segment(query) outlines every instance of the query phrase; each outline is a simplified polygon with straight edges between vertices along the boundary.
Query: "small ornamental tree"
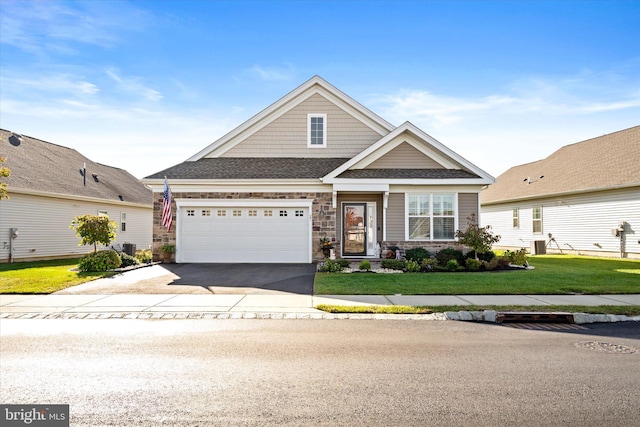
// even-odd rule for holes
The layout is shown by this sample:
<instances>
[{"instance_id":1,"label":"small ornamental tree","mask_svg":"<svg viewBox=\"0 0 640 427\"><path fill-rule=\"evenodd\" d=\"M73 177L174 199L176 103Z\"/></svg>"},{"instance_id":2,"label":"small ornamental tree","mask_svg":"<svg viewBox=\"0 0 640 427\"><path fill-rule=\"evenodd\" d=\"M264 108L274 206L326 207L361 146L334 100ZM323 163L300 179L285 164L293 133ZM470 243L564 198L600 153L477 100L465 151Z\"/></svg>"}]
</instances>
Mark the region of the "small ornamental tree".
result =
<instances>
[{"instance_id":1,"label":"small ornamental tree","mask_svg":"<svg viewBox=\"0 0 640 427\"><path fill-rule=\"evenodd\" d=\"M116 234L117 224L113 221L109 220L108 216L81 215L74 218L71 224L70 228L75 229L77 236L81 238L80 242L78 246L94 244L94 252L97 252L97 244L109 245L111 241L116 238Z\"/></svg>"},{"instance_id":2,"label":"small ornamental tree","mask_svg":"<svg viewBox=\"0 0 640 427\"><path fill-rule=\"evenodd\" d=\"M495 235L491 232L491 226L480 227L476 220L475 214L471 214L471 216L467 218L468 224L466 231L456 231L456 236L460 243L471 248L475 251L475 258L478 259L478 254L490 252L492 248L492 245L500 240L501 236Z\"/></svg>"},{"instance_id":3,"label":"small ornamental tree","mask_svg":"<svg viewBox=\"0 0 640 427\"><path fill-rule=\"evenodd\" d=\"M0 200L4 198L10 198L7 194L7 184L0 181ZM10 177L10 169L6 168L7 167L0 166L0 178ZM6 158L0 157L0 164L4 163L5 159Z\"/></svg>"}]
</instances>

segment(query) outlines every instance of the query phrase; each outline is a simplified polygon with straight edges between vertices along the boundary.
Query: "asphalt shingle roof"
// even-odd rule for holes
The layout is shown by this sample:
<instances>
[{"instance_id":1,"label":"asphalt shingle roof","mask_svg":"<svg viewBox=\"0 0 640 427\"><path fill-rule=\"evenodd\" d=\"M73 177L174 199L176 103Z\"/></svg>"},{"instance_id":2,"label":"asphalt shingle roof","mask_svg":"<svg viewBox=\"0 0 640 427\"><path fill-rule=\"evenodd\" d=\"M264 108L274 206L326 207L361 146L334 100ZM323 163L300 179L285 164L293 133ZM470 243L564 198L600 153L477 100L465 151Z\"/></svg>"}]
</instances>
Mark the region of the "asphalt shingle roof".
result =
<instances>
[{"instance_id":1,"label":"asphalt shingle roof","mask_svg":"<svg viewBox=\"0 0 640 427\"><path fill-rule=\"evenodd\" d=\"M478 176L470 172L464 170L450 169L359 169L355 170L348 170L339 175L338 178L365 179L461 179L469 179L478 178Z\"/></svg>"},{"instance_id":2,"label":"asphalt shingle roof","mask_svg":"<svg viewBox=\"0 0 640 427\"><path fill-rule=\"evenodd\" d=\"M8 184L9 194L13 190L22 190L96 198L119 201L121 195L124 202L152 205L152 192L143 185L140 181L125 170L93 162L75 150L27 136L23 136L19 139L11 138L12 132L0 129L0 157L5 157L4 166L11 170L11 176L2 179ZM86 162L86 187L80 172ZM92 174L97 174L99 183L95 181Z\"/></svg>"},{"instance_id":3,"label":"asphalt shingle roof","mask_svg":"<svg viewBox=\"0 0 640 427\"><path fill-rule=\"evenodd\" d=\"M186 161L145 178L150 179L166 178L170 179L298 179L319 179L349 160L345 158L204 158L196 161Z\"/></svg>"},{"instance_id":4,"label":"asphalt shingle roof","mask_svg":"<svg viewBox=\"0 0 640 427\"><path fill-rule=\"evenodd\" d=\"M548 195L587 191L629 186L640 186L640 125L631 128L562 147L546 158L535 162L513 167L498 177L495 183L482 192L482 203L486 204L512 200L543 197ZM530 177L531 185L525 180Z\"/></svg>"}]
</instances>

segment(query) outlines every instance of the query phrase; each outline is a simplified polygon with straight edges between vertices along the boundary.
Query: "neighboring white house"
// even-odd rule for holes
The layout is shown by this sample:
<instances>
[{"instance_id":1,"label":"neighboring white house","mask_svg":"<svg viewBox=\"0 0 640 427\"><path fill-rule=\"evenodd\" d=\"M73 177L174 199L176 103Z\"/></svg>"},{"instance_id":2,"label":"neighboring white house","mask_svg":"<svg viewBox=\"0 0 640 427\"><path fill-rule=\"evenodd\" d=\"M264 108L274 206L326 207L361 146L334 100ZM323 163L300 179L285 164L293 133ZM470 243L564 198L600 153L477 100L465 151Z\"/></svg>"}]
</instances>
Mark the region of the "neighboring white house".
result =
<instances>
[{"instance_id":1,"label":"neighboring white house","mask_svg":"<svg viewBox=\"0 0 640 427\"><path fill-rule=\"evenodd\" d=\"M458 245L454 231L465 226L468 215L479 213L479 194L483 186L493 182L494 178L409 122L396 127L375 114L321 78L315 76L249 120L182 163L143 179L154 190L154 256L158 257L161 244L176 244L175 258L179 262L294 262L307 263L323 259L320 241L325 238L332 242L336 256L347 258L377 258L384 249L398 248L400 251L419 246L433 250ZM161 225L163 181L166 175L171 186L174 198L175 225L168 233Z\"/></svg>"},{"instance_id":2,"label":"neighboring white house","mask_svg":"<svg viewBox=\"0 0 640 427\"><path fill-rule=\"evenodd\" d=\"M0 129L0 157L7 158L3 165L11 170L10 177L1 179L8 185L9 199L0 199L0 262L63 258L78 256L93 250L93 246L78 246L79 238L69 227L74 217L85 214L106 215L118 224L114 245L128 243L136 245L136 249L149 248L152 242L152 193L136 178L124 170L96 163L88 159L75 150Z\"/></svg>"},{"instance_id":3,"label":"neighboring white house","mask_svg":"<svg viewBox=\"0 0 640 427\"><path fill-rule=\"evenodd\" d=\"M482 224L492 226L494 232L502 237L495 248L527 248L538 254L542 251L636 258L640 258L640 126L631 128L563 147L545 159L514 167L498 177L496 182L482 192Z\"/></svg>"}]
</instances>

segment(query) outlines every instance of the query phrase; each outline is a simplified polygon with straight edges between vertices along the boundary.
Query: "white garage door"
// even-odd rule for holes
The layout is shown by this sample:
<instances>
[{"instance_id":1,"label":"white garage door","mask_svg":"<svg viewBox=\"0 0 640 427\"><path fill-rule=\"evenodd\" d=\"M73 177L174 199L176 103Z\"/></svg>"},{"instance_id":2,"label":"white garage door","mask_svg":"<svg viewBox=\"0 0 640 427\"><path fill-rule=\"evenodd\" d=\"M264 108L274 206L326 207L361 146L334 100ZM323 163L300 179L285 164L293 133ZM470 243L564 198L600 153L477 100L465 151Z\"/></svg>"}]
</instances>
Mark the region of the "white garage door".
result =
<instances>
[{"instance_id":1,"label":"white garage door","mask_svg":"<svg viewBox=\"0 0 640 427\"><path fill-rule=\"evenodd\" d=\"M203 207L188 206L179 208L177 256L178 262L281 263L311 263L310 246L310 220L308 207L275 207L209 206Z\"/></svg>"}]
</instances>

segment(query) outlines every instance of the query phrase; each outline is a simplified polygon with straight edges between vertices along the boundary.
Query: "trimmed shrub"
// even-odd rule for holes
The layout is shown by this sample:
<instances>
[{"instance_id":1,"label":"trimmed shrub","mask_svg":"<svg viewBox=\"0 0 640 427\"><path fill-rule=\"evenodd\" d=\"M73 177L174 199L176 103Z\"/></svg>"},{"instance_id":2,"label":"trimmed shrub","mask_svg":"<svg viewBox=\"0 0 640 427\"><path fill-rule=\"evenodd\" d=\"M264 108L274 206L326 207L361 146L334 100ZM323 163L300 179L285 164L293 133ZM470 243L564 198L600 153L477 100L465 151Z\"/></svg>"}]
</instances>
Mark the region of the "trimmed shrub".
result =
<instances>
[{"instance_id":1,"label":"trimmed shrub","mask_svg":"<svg viewBox=\"0 0 640 427\"><path fill-rule=\"evenodd\" d=\"M152 251L149 249L146 249L142 250L136 251L135 258L141 263L150 263L152 260Z\"/></svg>"},{"instance_id":2,"label":"trimmed shrub","mask_svg":"<svg viewBox=\"0 0 640 427\"><path fill-rule=\"evenodd\" d=\"M481 261L482 265L483 266L485 270L490 271L497 269L499 265L499 259L495 256L492 260L488 261Z\"/></svg>"},{"instance_id":3,"label":"trimmed shrub","mask_svg":"<svg viewBox=\"0 0 640 427\"><path fill-rule=\"evenodd\" d=\"M350 261L346 259L341 258L335 261L336 262L342 267L342 269L350 267Z\"/></svg>"},{"instance_id":4,"label":"trimmed shrub","mask_svg":"<svg viewBox=\"0 0 640 427\"><path fill-rule=\"evenodd\" d=\"M415 261L406 261L405 266L406 271L409 272L419 272L421 269L421 267L419 263Z\"/></svg>"},{"instance_id":5,"label":"trimmed shrub","mask_svg":"<svg viewBox=\"0 0 640 427\"><path fill-rule=\"evenodd\" d=\"M338 262L334 260L328 259L324 262L324 263L319 269L320 272L328 272L332 273L336 272L340 272L344 270L344 267Z\"/></svg>"},{"instance_id":6,"label":"trimmed shrub","mask_svg":"<svg viewBox=\"0 0 640 427\"><path fill-rule=\"evenodd\" d=\"M364 260L360 262L359 266L359 270L371 271L371 264L369 260Z\"/></svg>"},{"instance_id":7,"label":"trimmed shrub","mask_svg":"<svg viewBox=\"0 0 640 427\"><path fill-rule=\"evenodd\" d=\"M422 260L421 265L421 270L428 272L430 271L434 271L438 266L438 262L436 258L432 256L433 257L426 258Z\"/></svg>"},{"instance_id":8,"label":"trimmed shrub","mask_svg":"<svg viewBox=\"0 0 640 427\"><path fill-rule=\"evenodd\" d=\"M414 261L421 264L424 259L431 256L430 252L424 248L420 247L416 247L418 248L409 249L405 251L405 258L410 261Z\"/></svg>"},{"instance_id":9,"label":"trimmed shrub","mask_svg":"<svg viewBox=\"0 0 640 427\"><path fill-rule=\"evenodd\" d=\"M458 262L454 259L450 259L445 265L445 269L448 271L456 271L460 266Z\"/></svg>"},{"instance_id":10,"label":"trimmed shrub","mask_svg":"<svg viewBox=\"0 0 640 427\"><path fill-rule=\"evenodd\" d=\"M406 261L404 260L389 259L385 259L381 261L381 267L383 268L395 270L403 270L403 272L406 268Z\"/></svg>"},{"instance_id":11,"label":"trimmed shrub","mask_svg":"<svg viewBox=\"0 0 640 427\"><path fill-rule=\"evenodd\" d=\"M458 250L451 248L446 248L437 252L436 257L439 265L447 267L446 266L449 260L455 260L460 265L464 265L465 258L462 252Z\"/></svg>"},{"instance_id":12,"label":"trimmed shrub","mask_svg":"<svg viewBox=\"0 0 640 427\"><path fill-rule=\"evenodd\" d=\"M516 265L523 266L527 264L527 251L525 248L521 248L520 250L514 251L505 250L503 256L504 258L508 259L510 263Z\"/></svg>"},{"instance_id":13,"label":"trimmed shrub","mask_svg":"<svg viewBox=\"0 0 640 427\"><path fill-rule=\"evenodd\" d=\"M482 260L477 260L473 258L468 258L465 262L466 268L470 271L479 271L480 268L482 264Z\"/></svg>"},{"instance_id":14,"label":"trimmed shrub","mask_svg":"<svg viewBox=\"0 0 640 427\"><path fill-rule=\"evenodd\" d=\"M129 255L125 253L124 253L119 254L119 255L121 259L121 263L120 267L127 267L136 265L140 264L140 263L136 257L132 256Z\"/></svg>"},{"instance_id":15,"label":"trimmed shrub","mask_svg":"<svg viewBox=\"0 0 640 427\"><path fill-rule=\"evenodd\" d=\"M112 270L120 267L122 262L120 256L114 250L102 250L85 255L79 262L79 270L82 272L96 272Z\"/></svg>"}]
</instances>

